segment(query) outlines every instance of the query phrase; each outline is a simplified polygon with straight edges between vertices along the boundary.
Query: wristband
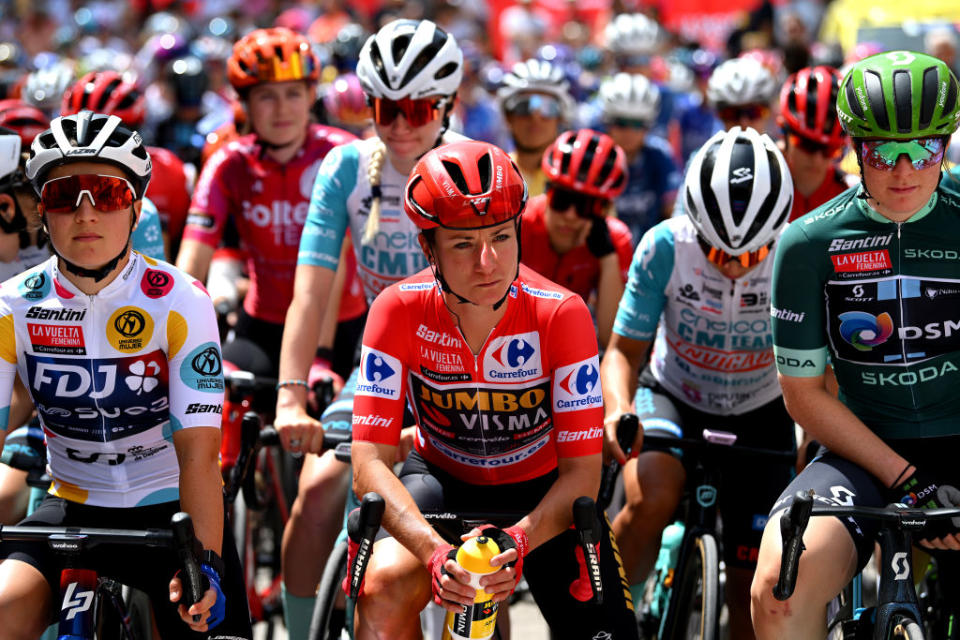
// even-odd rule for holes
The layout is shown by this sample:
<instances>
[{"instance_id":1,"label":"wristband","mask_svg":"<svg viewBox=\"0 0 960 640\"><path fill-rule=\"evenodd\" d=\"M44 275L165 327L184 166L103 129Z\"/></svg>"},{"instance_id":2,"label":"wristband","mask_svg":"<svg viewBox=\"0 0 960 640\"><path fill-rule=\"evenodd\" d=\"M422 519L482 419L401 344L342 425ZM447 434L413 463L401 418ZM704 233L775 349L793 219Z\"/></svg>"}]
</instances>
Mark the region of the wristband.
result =
<instances>
[{"instance_id":1,"label":"wristband","mask_svg":"<svg viewBox=\"0 0 960 640\"><path fill-rule=\"evenodd\" d=\"M308 390L309 390L309 386L306 380L298 379L288 379L286 380L282 380L277 383L276 388L277 391L285 387L292 386L301 386Z\"/></svg>"}]
</instances>

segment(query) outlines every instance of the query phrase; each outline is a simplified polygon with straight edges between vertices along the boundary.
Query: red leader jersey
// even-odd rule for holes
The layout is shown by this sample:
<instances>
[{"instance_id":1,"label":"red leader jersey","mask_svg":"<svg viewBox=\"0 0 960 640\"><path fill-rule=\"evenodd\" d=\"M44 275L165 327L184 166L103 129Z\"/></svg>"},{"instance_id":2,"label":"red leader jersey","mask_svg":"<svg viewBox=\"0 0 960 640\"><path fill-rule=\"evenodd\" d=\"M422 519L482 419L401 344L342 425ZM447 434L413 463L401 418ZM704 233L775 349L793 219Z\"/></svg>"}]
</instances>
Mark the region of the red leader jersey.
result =
<instances>
[{"instance_id":1,"label":"red leader jersey","mask_svg":"<svg viewBox=\"0 0 960 640\"><path fill-rule=\"evenodd\" d=\"M410 403L417 421L416 450L428 461L469 484L490 485L521 482L542 476L556 469L558 458L600 454L602 441L603 402L599 374L598 349L591 317L582 299L522 266L508 294L506 313L474 356L445 305L431 272L427 270L387 287L372 303L365 330L353 414L353 440L398 445L406 402Z\"/></svg>"},{"instance_id":2,"label":"red leader jersey","mask_svg":"<svg viewBox=\"0 0 960 640\"><path fill-rule=\"evenodd\" d=\"M521 232L522 253L521 258L523 263L546 278L578 294L586 301L597 286L600 274L599 261L585 245L578 246L561 255L552 248L545 222L547 195L539 195L530 200L523 214ZM622 281L626 283L633 252L632 237L627 226L617 218L605 217L612 241L620 262Z\"/></svg>"},{"instance_id":3,"label":"red leader jersey","mask_svg":"<svg viewBox=\"0 0 960 640\"><path fill-rule=\"evenodd\" d=\"M792 221L815 209L850 188L845 179L845 174L835 167L831 167L820 186L808 197L804 197L798 190L794 189L794 198L789 220Z\"/></svg>"}]
</instances>

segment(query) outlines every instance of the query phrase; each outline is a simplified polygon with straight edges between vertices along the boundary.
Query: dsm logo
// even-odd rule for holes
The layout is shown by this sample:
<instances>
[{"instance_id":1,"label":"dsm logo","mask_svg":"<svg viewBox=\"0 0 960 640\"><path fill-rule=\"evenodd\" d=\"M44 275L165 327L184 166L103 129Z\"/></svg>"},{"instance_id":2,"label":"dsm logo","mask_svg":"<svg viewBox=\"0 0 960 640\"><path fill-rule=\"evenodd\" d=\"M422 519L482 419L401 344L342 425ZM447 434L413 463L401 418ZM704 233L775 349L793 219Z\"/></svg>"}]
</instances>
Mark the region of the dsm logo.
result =
<instances>
[{"instance_id":1,"label":"dsm logo","mask_svg":"<svg viewBox=\"0 0 960 640\"><path fill-rule=\"evenodd\" d=\"M360 374L357 383L355 394L393 399L399 398L401 389L402 372L402 365L398 359L380 351L364 346L361 353Z\"/></svg>"},{"instance_id":2,"label":"dsm logo","mask_svg":"<svg viewBox=\"0 0 960 640\"><path fill-rule=\"evenodd\" d=\"M602 393L599 377L599 359L597 355L586 360L570 365L558 368L554 375L553 391L554 411L559 412L575 411L595 407L602 407L603 402Z\"/></svg>"},{"instance_id":3,"label":"dsm logo","mask_svg":"<svg viewBox=\"0 0 960 640\"><path fill-rule=\"evenodd\" d=\"M487 380L520 380L534 378L542 375L539 335L536 331L527 333L501 337L494 339L484 355L484 369Z\"/></svg>"},{"instance_id":4,"label":"dsm logo","mask_svg":"<svg viewBox=\"0 0 960 640\"><path fill-rule=\"evenodd\" d=\"M873 347L882 344L888 340L893 332L893 322L889 313L885 312L877 316L868 313L857 311L852 311L839 314L838 318L841 322L839 332L844 341L850 344L859 351L871 351Z\"/></svg>"}]
</instances>

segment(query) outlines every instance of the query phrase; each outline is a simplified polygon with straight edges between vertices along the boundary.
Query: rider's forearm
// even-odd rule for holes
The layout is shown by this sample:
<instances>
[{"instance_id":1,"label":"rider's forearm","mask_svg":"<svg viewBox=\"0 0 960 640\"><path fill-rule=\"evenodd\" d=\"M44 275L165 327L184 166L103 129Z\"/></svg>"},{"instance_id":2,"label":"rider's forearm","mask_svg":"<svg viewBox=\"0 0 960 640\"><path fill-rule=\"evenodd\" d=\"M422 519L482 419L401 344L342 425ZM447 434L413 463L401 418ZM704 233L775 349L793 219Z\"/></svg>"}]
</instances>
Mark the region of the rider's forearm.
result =
<instances>
[{"instance_id":1,"label":"rider's forearm","mask_svg":"<svg viewBox=\"0 0 960 640\"><path fill-rule=\"evenodd\" d=\"M365 442L354 442L351 449L355 492L360 497L371 491L378 493L385 500L385 510L382 522L384 528L399 542L419 559L426 567L436 547L446 542L423 517L412 497L391 469L396 447Z\"/></svg>"},{"instance_id":2,"label":"rider's forearm","mask_svg":"<svg viewBox=\"0 0 960 640\"><path fill-rule=\"evenodd\" d=\"M812 436L834 453L845 458L866 469L886 486L890 486L907 464L906 460L887 445L877 436L830 391L822 384L816 385L781 375L781 384L784 394L784 400L791 417Z\"/></svg>"},{"instance_id":3,"label":"rider's forearm","mask_svg":"<svg viewBox=\"0 0 960 640\"><path fill-rule=\"evenodd\" d=\"M214 248L204 243L197 240L188 238L183 240L176 260L176 266L201 282L206 282L209 268L214 252Z\"/></svg>"},{"instance_id":4,"label":"rider's forearm","mask_svg":"<svg viewBox=\"0 0 960 640\"><path fill-rule=\"evenodd\" d=\"M333 270L320 267L298 266L293 299L287 311L282 341L279 369L279 380L306 380L316 352L324 310L334 276ZM277 409L295 406L306 407L307 390L300 385L282 387L278 392Z\"/></svg>"},{"instance_id":5,"label":"rider's forearm","mask_svg":"<svg viewBox=\"0 0 960 640\"><path fill-rule=\"evenodd\" d=\"M219 428L201 428L184 429L181 433L191 436L200 436L200 431L217 431L208 438L192 437L188 443L182 443L177 447L177 440L183 440L175 435L175 441L180 469L180 501L181 509L190 514L197 538L201 541L203 548L213 550L222 556L223 512L222 481L218 464L219 442Z\"/></svg>"},{"instance_id":6,"label":"rider's forearm","mask_svg":"<svg viewBox=\"0 0 960 640\"><path fill-rule=\"evenodd\" d=\"M573 521L572 506L577 497L586 496L595 499L600 488L601 466L601 458L600 454L571 458L560 458L558 462L559 476L550 489L534 509L517 523L527 533L530 551L568 529Z\"/></svg>"},{"instance_id":7,"label":"rider's forearm","mask_svg":"<svg viewBox=\"0 0 960 640\"><path fill-rule=\"evenodd\" d=\"M624 290L624 285L620 269L619 255L615 252L600 259L600 272L597 290L596 315L599 342L602 348L606 348L609 342L615 319L619 302Z\"/></svg>"},{"instance_id":8,"label":"rider's forearm","mask_svg":"<svg viewBox=\"0 0 960 640\"><path fill-rule=\"evenodd\" d=\"M635 362L629 355L617 347L618 340L614 339L613 343L608 348L601 363L600 370L605 411L606 415L620 414L631 410L634 395L636 391L639 363Z\"/></svg>"}]
</instances>

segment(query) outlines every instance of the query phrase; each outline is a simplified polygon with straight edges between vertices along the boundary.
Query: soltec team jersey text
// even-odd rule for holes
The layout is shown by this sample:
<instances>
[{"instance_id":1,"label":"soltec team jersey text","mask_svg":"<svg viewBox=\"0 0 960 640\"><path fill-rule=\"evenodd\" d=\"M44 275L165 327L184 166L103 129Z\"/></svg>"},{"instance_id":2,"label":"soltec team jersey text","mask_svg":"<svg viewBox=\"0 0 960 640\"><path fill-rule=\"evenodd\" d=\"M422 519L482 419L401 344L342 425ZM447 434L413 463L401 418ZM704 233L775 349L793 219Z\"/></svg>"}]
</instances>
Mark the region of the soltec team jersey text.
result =
<instances>
[{"instance_id":1,"label":"soltec team jersey text","mask_svg":"<svg viewBox=\"0 0 960 640\"><path fill-rule=\"evenodd\" d=\"M116 279L95 295L84 294L58 271L54 257L0 286L0 396L9 402L16 373L29 390L45 432L49 472L53 479L50 492L71 501L98 506L125 508L178 500L179 492L179 466L173 444L173 434L183 428L220 426L224 390L218 330L212 304L201 284L174 267L133 252L129 262ZM5 429L10 406L0 408L0 423Z\"/></svg>"},{"instance_id":2,"label":"soltec team jersey text","mask_svg":"<svg viewBox=\"0 0 960 640\"><path fill-rule=\"evenodd\" d=\"M395 445L399 442L405 404L409 401L418 422L416 449L425 459L465 482L481 485L514 483L540 477L556 468L558 458L597 454L601 451L603 415L597 344L590 314L581 298L521 266L519 278L510 286L506 312L476 355L471 351L445 305L429 270L389 287L373 302L364 335L359 376L354 399L353 439Z\"/></svg>"}]
</instances>

